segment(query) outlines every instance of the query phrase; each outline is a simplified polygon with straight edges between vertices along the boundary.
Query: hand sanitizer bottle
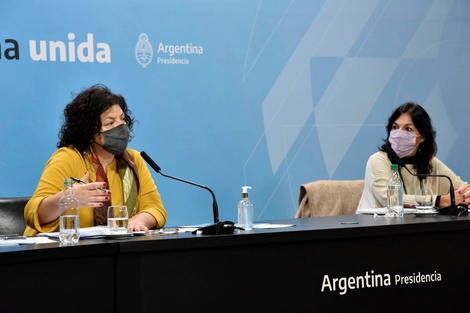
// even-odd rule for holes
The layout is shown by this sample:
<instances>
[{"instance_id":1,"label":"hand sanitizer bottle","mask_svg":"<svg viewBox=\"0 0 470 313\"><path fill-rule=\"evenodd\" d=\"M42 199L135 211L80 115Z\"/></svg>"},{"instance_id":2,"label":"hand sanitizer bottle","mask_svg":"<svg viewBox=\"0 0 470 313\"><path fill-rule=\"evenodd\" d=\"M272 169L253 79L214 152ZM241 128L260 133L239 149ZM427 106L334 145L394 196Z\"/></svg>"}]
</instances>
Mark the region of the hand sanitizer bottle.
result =
<instances>
[{"instance_id":1,"label":"hand sanitizer bottle","mask_svg":"<svg viewBox=\"0 0 470 313\"><path fill-rule=\"evenodd\" d=\"M253 187L247 186L243 186L242 189L242 195L241 193L242 198L238 204L238 226L243 228L245 230L249 230L253 229L254 206L249 199L248 190L252 188Z\"/></svg>"}]
</instances>

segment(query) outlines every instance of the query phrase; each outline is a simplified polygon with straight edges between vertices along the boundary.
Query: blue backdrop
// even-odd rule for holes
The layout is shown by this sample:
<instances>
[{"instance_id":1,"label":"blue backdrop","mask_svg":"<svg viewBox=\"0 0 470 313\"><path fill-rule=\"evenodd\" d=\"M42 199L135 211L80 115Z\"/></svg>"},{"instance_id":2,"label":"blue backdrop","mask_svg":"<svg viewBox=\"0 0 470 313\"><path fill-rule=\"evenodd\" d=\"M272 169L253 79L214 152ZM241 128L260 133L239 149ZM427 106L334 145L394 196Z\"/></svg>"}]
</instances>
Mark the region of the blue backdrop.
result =
<instances>
[{"instance_id":1,"label":"blue backdrop","mask_svg":"<svg viewBox=\"0 0 470 313\"><path fill-rule=\"evenodd\" d=\"M236 221L237 206L243 185L251 185L250 197L255 205L255 221L293 217L297 208L300 184L319 179L362 179L368 156L376 151L386 134L384 124L394 108L406 101L415 101L423 105L432 116L437 132L438 156L465 180L470 178L468 139L470 135L468 124L470 91L470 2L463 0L393 0L328 1L298 0L243 0L231 1L209 0L76 1L2 0L0 4L0 98L2 112L0 116L0 196L28 196L33 193L46 161L54 151L64 106L72 99L72 93L96 83L106 84L115 92L124 95L138 123L130 147L147 152L166 173L208 186L214 191L219 205L220 219ZM168 213L168 225L198 224L212 221L212 198L206 190L162 177L152 171Z\"/></svg>"}]
</instances>

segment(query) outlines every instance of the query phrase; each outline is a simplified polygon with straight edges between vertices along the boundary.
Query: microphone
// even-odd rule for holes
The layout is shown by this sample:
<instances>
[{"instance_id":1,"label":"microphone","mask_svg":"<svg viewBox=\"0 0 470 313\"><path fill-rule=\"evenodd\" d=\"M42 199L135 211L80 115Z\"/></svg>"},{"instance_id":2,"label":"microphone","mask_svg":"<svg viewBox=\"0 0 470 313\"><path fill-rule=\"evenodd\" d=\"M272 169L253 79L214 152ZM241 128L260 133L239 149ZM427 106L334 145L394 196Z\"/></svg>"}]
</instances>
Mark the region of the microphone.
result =
<instances>
[{"instance_id":1,"label":"microphone","mask_svg":"<svg viewBox=\"0 0 470 313\"><path fill-rule=\"evenodd\" d=\"M196 230L191 233L196 234L207 234L211 235L228 234L233 234L235 229L243 229L235 226L234 222L226 221L220 223L219 218L218 205L215 196L213 192L209 187L186 180L176 177L165 174L161 172L161 169L143 150L140 154L145 161L158 173L165 177L173 179L189 184L205 189L209 191L213 199L213 214L214 224L203 227Z\"/></svg>"},{"instance_id":2,"label":"microphone","mask_svg":"<svg viewBox=\"0 0 470 313\"><path fill-rule=\"evenodd\" d=\"M450 199L451 203L449 206L442 208L436 208L439 214L450 215L454 215L461 216L468 215L468 208L466 204L460 204L456 205L455 200L455 196L454 187L452 181L449 176L440 174L416 174L411 172L408 168L405 163L396 153L393 149L386 144L382 144L382 148L388 155L393 163L397 164L400 166L405 168L412 176L419 177L440 177L445 178L449 181L450 187L449 186Z\"/></svg>"}]
</instances>

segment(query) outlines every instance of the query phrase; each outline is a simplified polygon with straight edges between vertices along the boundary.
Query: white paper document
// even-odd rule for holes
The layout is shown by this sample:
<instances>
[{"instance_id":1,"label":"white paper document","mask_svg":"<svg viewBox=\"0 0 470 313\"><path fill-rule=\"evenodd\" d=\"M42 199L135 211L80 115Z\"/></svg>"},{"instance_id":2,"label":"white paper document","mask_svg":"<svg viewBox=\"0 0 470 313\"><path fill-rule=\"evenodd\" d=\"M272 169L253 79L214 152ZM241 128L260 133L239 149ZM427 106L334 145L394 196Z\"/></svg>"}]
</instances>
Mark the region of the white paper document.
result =
<instances>
[{"instance_id":1,"label":"white paper document","mask_svg":"<svg viewBox=\"0 0 470 313\"><path fill-rule=\"evenodd\" d=\"M108 230L106 226L94 226L96 227L79 228L80 238L100 238L108 236ZM182 226L175 228L167 228L151 231L149 233L150 235L163 234L174 234L178 233L191 232L205 226L209 225L211 224L202 224L200 225ZM253 228L256 229L269 229L289 227L296 226L293 224L254 223ZM59 232L50 232L48 233L41 233L37 234L37 237L30 237L33 238L45 238L43 239L52 238L59 238ZM144 232L134 232L134 235L144 235ZM166 232L163 230L174 230L176 231Z\"/></svg>"},{"instance_id":2,"label":"white paper document","mask_svg":"<svg viewBox=\"0 0 470 313\"><path fill-rule=\"evenodd\" d=\"M373 208L369 209L360 209L356 212L359 214L372 214L385 215L387 212L387 208ZM411 214L416 212L416 209L414 208L404 208L404 214Z\"/></svg>"},{"instance_id":3,"label":"white paper document","mask_svg":"<svg viewBox=\"0 0 470 313\"><path fill-rule=\"evenodd\" d=\"M254 223L253 226L254 229L267 229L282 228L296 226L293 224L281 224L263 223Z\"/></svg>"},{"instance_id":4,"label":"white paper document","mask_svg":"<svg viewBox=\"0 0 470 313\"><path fill-rule=\"evenodd\" d=\"M108 230L106 226L95 226L93 227L79 228L80 237L83 238L100 236L104 236ZM40 233L36 236L43 237L59 238L59 232L51 232L47 233Z\"/></svg>"},{"instance_id":5,"label":"white paper document","mask_svg":"<svg viewBox=\"0 0 470 313\"><path fill-rule=\"evenodd\" d=\"M26 239L10 239L0 240L0 247L3 246L28 245L57 242L54 240L52 240L46 237L26 237Z\"/></svg>"},{"instance_id":6,"label":"white paper document","mask_svg":"<svg viewBox=\"0 0 470 313\"><path fill-rule=\"evenodd\" d=\"M107 226L93 226L95 227L90 227L80 228L79 231L80 234L80 238L97 238L112 237L113 235L109 233ZM51 232L47 233L40 233L36 235L40 237L59 238L59 232ZM140 236L145 235L145 231L135 231L129 234L131 235Z\"/></svg>"}]
</instances>

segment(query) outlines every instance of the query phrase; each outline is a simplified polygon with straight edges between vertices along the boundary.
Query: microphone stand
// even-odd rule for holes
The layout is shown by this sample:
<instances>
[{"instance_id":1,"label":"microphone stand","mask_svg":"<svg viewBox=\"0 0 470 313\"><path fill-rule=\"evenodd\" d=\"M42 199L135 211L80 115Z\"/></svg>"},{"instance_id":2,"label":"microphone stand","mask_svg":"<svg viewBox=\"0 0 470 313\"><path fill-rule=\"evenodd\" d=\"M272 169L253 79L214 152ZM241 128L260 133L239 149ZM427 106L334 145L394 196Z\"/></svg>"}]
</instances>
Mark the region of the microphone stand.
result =
<instances>
[{"instance_id":1,"label":"microphone stand","mask_svg":"<svg viewBox=\"0 0 470 313\"><path fill-rule=\"evenodd\" d=\"M211 194L213 199L213 203L212 207L213 209L213 213L214 223L218 223L219 222L218 209L218 205L214 194L212 190L206 186L202 185L189 181L176 177L165 174L160 171L162 170L159 170L158 173L165 177L173 179L186 183L202 188L208 190Z\"/></svg>"},{"instance_id":2,"label":"microphone stand","mask_svg":"<svg viewBox=\"0 0 470 313\"><path fill-rule=\"evenodd\" d=\"M198 229L192 232L194 234L212 235L229 234L233 234L235 229L243 229L235 226L234 222L228 221L220 222L219 219L218 206L215 195L209 187L199 184L180 178L162 173L160 167L142 150L141 155L146 162L158 173L165 177L180 181L189 184L205 189L209 191L213 199L213 204L212 206L213 210L213 214L214 224L209 225Z\"/></svg>"},{"instance_id":3,"label":"microphone stand","mask_svg":"<svg viewBox=\"0 0 470 313\"><path fill-rule=\"evenodd\" d=\"M455 192L454 187L452 181L449 176L445 175L437 174L416 174L411 172L408 168L403 160L386 144L382 145L382 147L387 153L390 157L391 161L406 169L412 176L425 178L428 177L437 177L446 178L449 182L450 205L446 207L442 208L436 208L438 214L449 215L464 216L468 216L468 206L463 203L456 205L455 200Z\"/></svg>"}]
</instances>

